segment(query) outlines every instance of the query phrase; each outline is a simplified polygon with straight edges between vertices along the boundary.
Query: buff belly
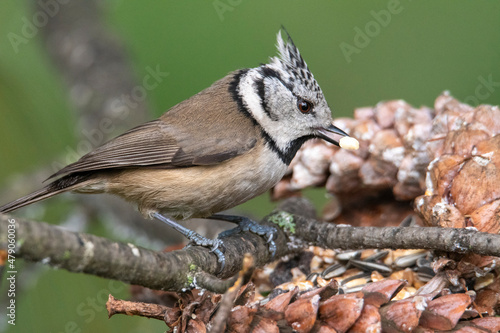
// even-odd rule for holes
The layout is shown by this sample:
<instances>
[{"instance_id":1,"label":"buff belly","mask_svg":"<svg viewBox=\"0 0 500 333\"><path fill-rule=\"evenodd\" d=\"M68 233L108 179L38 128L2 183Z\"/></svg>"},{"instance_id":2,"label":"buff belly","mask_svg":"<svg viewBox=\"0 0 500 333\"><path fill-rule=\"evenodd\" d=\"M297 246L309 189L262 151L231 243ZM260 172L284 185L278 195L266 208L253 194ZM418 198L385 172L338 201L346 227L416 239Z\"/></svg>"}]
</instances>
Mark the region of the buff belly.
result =
<instances>
[{"instance_id":1,"label":"buff belly","mask_svg":"<svg viewBox=\"0 0 500 333\"><path fill-rule=\"evenodd\" d=\"M200 166L172 169L132 169L124 170L108 178L104 191L120 196L129 201L136 202L141 213L147 216L154 212L159 212L178 219L184 219L192 217L206 217L218 212L234 207L266 191L276 184L285 174L287 166L278 158L276 154L264 146L260 151L254 150L250 153L242 155L213 166Z\"/></svg>"}]
</instances>

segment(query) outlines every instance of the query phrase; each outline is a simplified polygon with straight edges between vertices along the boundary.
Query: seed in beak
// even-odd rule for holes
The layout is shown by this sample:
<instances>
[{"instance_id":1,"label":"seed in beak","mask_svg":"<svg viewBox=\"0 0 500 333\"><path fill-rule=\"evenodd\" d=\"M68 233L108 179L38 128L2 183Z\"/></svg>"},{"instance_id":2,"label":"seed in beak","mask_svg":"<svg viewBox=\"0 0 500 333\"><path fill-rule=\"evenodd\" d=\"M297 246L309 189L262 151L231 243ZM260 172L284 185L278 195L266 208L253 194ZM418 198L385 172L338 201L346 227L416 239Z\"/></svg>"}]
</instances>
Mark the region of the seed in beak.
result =
<instances>
[{"instance_id":1,"label":"seed in beak","mask_svg":"<svg viewBox=\"0 0 500 333\"><path fill-rule=\"evenodd\" d=\"M359 142L355 138L349 137L342 137L339 141L339 146L344 149L352 150L356 150L359 149Z\"/></svg>"}]
</instances>

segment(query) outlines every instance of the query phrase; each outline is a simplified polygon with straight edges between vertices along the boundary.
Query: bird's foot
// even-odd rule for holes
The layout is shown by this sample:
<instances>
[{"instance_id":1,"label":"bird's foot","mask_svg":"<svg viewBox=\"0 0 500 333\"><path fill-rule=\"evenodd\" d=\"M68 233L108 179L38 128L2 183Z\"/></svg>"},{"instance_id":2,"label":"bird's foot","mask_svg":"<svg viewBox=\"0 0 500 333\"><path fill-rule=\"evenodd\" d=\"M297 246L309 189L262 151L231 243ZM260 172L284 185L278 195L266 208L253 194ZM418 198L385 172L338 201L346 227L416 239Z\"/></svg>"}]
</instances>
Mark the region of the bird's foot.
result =
<instances>
[{"instance_id":1,"label":"bird's foot","mask_svg":"<svg viewBox=\"0 0 500 333\"><path fill-rule=\"evenodd\" d=\"M270 254L274 258L276 254L276 245L274 241L274 237L276 232L276 228L270 226L258 224L258 223L246 217L235 216L231 215L221 215L217 214L210 217L212 219L216 219L238 224L238 226L232 229L224 231L218 235L219 239L233 235L242 232L248 231L257 235L265 237L267 242Z\"/></svg>"},{"instance_id":2,"label":"bird's foot","mask_svg":"<svg viewBox=\"0 0 500 333\"><path fill-rule=\"evenodd\" d=\"M214 253L217 257L218 261L220 265L220 271L224 270L225 264L225 257L221 249L223 249L223 242L220 238L214 239L210 239L205 237L194 231L190 230L189 235L185 235L190 242L187 246L188 247L195 245L196 246L200 246L210 248L210 251Z\"/></svg>"},{"instance_id":3,"label":"bird's foot","mask_svg":"<svg viewBox=\"0 0 500 333\"><path fill-rule=\"evenodd\" d=\"M205 247L210 249L210 251L216 255L220 266L219 272L223 270L225 266L225 257L221 249L223 249L223 241L220 239L210 239L203 236L198 233L183 226L179 224L172 219L162 215L158 213L152 213L153 217L165 223L176 230L188 239L191 242L186 246L189 247L195 245Z\"/></svg>"}]
</instances>

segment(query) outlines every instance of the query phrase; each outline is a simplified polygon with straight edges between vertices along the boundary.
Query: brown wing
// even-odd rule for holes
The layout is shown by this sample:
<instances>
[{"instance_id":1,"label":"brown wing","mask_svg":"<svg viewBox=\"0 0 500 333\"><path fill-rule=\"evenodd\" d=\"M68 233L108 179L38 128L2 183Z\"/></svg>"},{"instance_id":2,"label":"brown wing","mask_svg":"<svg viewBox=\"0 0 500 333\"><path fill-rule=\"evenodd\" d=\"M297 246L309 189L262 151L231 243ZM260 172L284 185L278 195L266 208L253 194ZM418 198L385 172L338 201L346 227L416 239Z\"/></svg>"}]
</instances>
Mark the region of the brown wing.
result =
<instances>
[{"instance_id":1,"label":"brown wing","mask_svg":"<svg viewBox=\"0 0 500 333\"><path fill-rule=\"evenodd\" d=\"M170 168L216 164L239 155L251 149L257 141L256 131L250 120L237 110L237 106L225 88L233 75L229 75L190 99L177 105L165 114L161 118L136 127L108 142L102 146L85 155L78 161L65 167L50 177L51 178L71 173L106 169L136 167L147 167ZM221 104L226 108L220 108Z\"/></svg>"}]
</instances>

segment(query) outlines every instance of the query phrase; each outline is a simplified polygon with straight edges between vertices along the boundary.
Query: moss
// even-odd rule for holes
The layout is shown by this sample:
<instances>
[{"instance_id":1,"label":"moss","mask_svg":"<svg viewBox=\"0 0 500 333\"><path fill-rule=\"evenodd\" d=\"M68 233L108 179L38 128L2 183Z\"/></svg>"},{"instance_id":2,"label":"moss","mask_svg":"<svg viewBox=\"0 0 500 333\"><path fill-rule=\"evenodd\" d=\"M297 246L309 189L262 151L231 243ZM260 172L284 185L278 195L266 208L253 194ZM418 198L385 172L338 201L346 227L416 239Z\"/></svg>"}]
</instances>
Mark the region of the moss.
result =
<instances>
[{"instance_id":1,"label":"moss","mask_svg":"<svg viewBox=\"0 0 500 333\"><path fill-rule=\"evenodd\" d=\"M280 211L271 215L268 220L273 223L278 225L278 226L286 231L288 231L293 234L295 233L295 226L294 219L293 215L284 211Z\"/></svg>"},{"instance_id":2,"label":"moss","mask_svg":"<svg viewBox=\"0 0 500 333\"><path fill-rule=\"evenodd\" d=\"M71 257L71 252L68 250L66 250L63 255L63 259L66 260L70 259Z\"/></svg>"}]
</instances>

